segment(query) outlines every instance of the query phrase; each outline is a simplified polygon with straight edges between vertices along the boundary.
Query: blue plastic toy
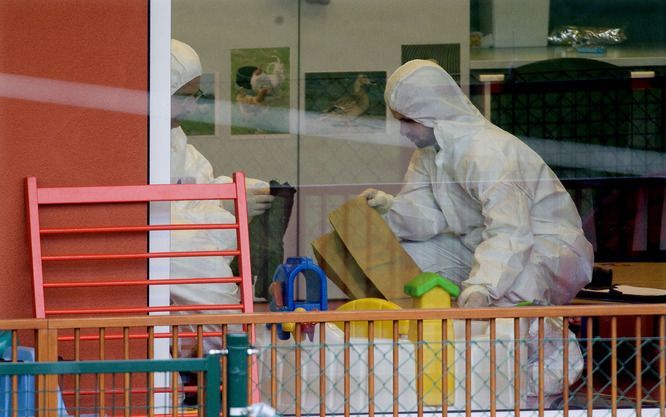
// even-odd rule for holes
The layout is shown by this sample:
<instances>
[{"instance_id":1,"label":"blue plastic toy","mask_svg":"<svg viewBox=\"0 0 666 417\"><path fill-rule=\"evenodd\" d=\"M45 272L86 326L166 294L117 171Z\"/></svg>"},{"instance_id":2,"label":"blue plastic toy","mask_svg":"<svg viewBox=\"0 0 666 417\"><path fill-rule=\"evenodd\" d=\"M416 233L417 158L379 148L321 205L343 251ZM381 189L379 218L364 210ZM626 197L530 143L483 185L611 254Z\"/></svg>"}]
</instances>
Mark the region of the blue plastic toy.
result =
<instances>
[{"instance_id":1,"label":"blue plastic toy","mask_svg":"<svg viewBox=\"0 0 666 417\"><path fill-rule=\"evenodd\" d=\"M35 393L36 395L35 375L19 375L17 379L18 384L17 391L13 391L12 377L8 375L0 376L0 417L11 417L16 414L19 417L34 417L39 410L35 406ZM34 348L23 346L17 346L17 358L18 362L35 362L35 357ZM59 386L57 389L57 417L68 417L68 415ZM12 358L12 347L6 348L0 357L3 362L11 362ZM13 405L12 398L14 393L18 394L17 409L13 410Z\"/></svg>"},{"instance_id":2,"label":"blue plastic toy","mask_svg":"<svg viewBox=\"0 0 666 417\"><path fill-rule=\"evenodd\" d=\"M270 309L277 312L294 311L322 311L327 310L327 285L326 276L322 269L314 263L310 257L289 257L285 263L277 267L273 277L273 294L271 298ZM294 288L296 279L300 274L305 278L306 290L305 300L296 300ZM280 340L286 340L290 338L290 329L285 329L282 324L278 324L277 333ZM305 333L312 341L314 334L314 326L310 324L301 324Z\"/></svg>"}]
</instances>

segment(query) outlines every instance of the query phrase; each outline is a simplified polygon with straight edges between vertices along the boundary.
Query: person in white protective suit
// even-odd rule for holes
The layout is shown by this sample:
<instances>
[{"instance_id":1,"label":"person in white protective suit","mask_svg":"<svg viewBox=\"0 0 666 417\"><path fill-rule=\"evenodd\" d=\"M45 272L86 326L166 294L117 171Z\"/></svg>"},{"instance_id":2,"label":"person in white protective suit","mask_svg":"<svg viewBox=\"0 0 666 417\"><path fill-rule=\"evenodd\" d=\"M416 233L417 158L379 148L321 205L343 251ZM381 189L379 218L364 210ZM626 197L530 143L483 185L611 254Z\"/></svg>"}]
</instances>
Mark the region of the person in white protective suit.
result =
<instances>
[{"instance_id":1,"label":"person in white protective suit","mask_svg":"<svg viewBox=\"0 0 666 417\"><path fill-rule=\"evenodd\" d=\"M481 115L446 71L431 61L413 60L401 66L387 80L384 98L394 117L400 121L400 132L418 147L412 156L401 191L395 196L375 189L367 189L361 193L367 200L368 205L380 212L405 249L423 271L436 272L458 283L463 290L457 300L460 307L513 306L523 301L542 305L567 303L591 280L593 249L583 234L580 217L570 196L556 176L540 157L519 139L491 123ZM562 329L562 319L545 320L544 347L545 376L542 392L548 395L561 393L564 383ZM536 343L527 343L527 395L536 395L539 388L538 352ZM574 335L569 329L568 384L574 383L582 373L583 357ZM523 338L534 341L539 337L538 320L531 320Z\"/></svg>"},{"instance_id":2,"label":"person in white protective suit","mask_svg":"<svg viewBox=\"0 0 666 417\"><path fill-rule=\"evenodd\" d=\"M200 89L201 63L198 55L188 44L175 40L171 40L171 183L227 183L233 181L228 176L214 176L213 166L195 147L187 143L187 138L180 124L196 108L197 100L203 95ZM170 290L171 305L216 304L237 304L241 301L237 284L216 284L171 285ZM235 230L194 230L171 232L171 251L210 250L228 250L236 248ZM235 216L222 206L220 201L175 201L171 206L171 222L175 224L182 223L234 223ZM170 277L175 278L186 278L221 277L233 275L230 267L231 257L170 258ZM274 197L269 194L269 186L266 182L247 178L247 196L248 216L253 217L269 209ZM180 356L192 356L194 347L194 339L181 339ZM221 337L210 337L204 339L204 352L221 347ZM180 330L196 332L196 326L181 326ZM204 326L204 332L220 330L219 326Z\"/></svg>"},{"instance_id":3,"label":"person in white protective suit","mask_svg":"<svg viewBox=\"0 0 666 417\"><path fill-rule=\"evenodd\" d=\"M489 122L472 104L448 73L431 61L413 60L398 68L387 81L385 100L392 113L400 122L400 132L417 146L409 165L401 191L395 197L373 188L364 191L368 204L380 212L405 249L423 271L437 272L462 286L457 305L464 307L511 306L523 301L542 305L567 303L591 280L593 248L583 234L580 217L570 196L556 176L541 158L519 139Z\"/></svg>"}]
</instances>

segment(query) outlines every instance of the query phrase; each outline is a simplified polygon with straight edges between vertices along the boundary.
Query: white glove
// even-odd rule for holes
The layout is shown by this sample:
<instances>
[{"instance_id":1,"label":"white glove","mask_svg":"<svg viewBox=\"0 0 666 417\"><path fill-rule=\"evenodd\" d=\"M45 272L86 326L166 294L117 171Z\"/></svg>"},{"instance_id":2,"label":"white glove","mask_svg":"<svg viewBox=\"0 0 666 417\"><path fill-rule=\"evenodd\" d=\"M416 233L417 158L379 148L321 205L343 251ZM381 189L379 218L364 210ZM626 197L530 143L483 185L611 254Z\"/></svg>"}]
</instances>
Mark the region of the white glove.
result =
<instances>
[{"instance_id":1,"label":"white glove","mask_svg":"<svg viewBox=\"0 0 666 417\"><path fill-rule=\"evenodd\" d=\"M479 285L472 285L464 289L458 298L458 306L465 308L481 308L490 306L490 299L488 290L484 287Z\"/></svg>"},{"instance_id":2,"label":"white glove","mask_svg":"<svg viewBox=\"0 0 666 417\"><path fill-rule=\"evenodd\" d=\"M248 188L246 196L247 200L247 209L249 217L254 217L260 215L270 208L275 197L269 194L268 195L268 190L255 188Z\"/></svg>"},{"instance_id":3,"label":"white glove","mask_svg":"<svg viewBox=\"0 0 666 417\"><path fill-rule=\"evenodd\" d=\"M370 188L363 191L360 196L365 198L369 207L374 208L378 213L383 214L387 213L391 207L393 203L394 197L391 195L379 190Z\"/></svg>"}]
</instances>

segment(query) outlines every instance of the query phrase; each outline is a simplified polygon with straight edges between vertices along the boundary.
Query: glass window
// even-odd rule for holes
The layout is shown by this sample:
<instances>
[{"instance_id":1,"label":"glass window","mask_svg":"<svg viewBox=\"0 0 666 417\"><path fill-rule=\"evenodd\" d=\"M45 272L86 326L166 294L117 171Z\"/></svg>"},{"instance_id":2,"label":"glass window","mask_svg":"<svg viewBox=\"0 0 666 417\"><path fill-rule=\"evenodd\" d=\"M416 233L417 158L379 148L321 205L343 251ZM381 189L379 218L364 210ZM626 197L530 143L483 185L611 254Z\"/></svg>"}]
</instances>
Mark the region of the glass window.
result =
<instances>
[{"instance_id":1,"label":"glass window","mask_svg":"<svg viewBox=\"0 0 666 417\"><path fill-rule=\"evenodd\" d=\"M266 214L260 190L249 193L252 264L257 302L273 298L275 311L280 292L269 287L275 277L284 294L285 269L277 269L289 257L309 257L326 272L329 310L350 299L387 298L392 308L415 306L407 291L418 300L417 307L551 305L587 302L600 295L589 288L604 288L606 300L632 301L631 287L665 288L666 230L665 148L666 4L661 0L456 0L172 0L171 36L196 51L196 58L181 69L189 75L172 86L172 129L171 177L174 182L213 182L236 171L245 171L255 188L270 186L273 204ZM435 299L413 295L414 278L438 274L454 284L448 295ZM477 409L489 409L488 398L494 398L500 408L513 409L513 393L498 379L497 396L475 395ZM294 293L314 306L322 292L316 278L306 277ZM306 359L300 364L305 386L318 383L319 369ZM336 358L326 359L331 399L343 378L336 373ZM294 394L285 389L277 400L279 412L294 413ZM307 391L295 407L316 414L319 398ZM392 399L383 388L376 391L376 411L389 412ZM365 411L366 391L351 389L360 397L350 401L352 412ZM406 387L416 379L413 365L399 369ZM343 413L343 401L328 400L328 411ZM512 360L498 363L499 374L511 373ZM400 407L411 407L409 394L401 394ZM524 349L530 363L536 363L535 350ZM433 391L432 405L441 403L441 392ZM391 381L378 376L377 385L386 388ZM279 363L290 374L290 356ZM527 392L538 385L525 378ZM448 401L462 411L460 398ZM621 296L610 285L624 285ZM374 364L379 373L392 367ZM474 383L488 388L484 377Z\"/></svg>"},{"instance_id":2,"label":"glass window","mask_svg":"<svg viewBox=\"0 0 666 417\"><path fill-rule=\"evenodd\" d=\"M201 74L186 103L191 108L180 124L186 139L205 163L209 180L242 169L249 177L273 184L274 189L294 187L293 203L284 219L283 256L308 256L323 261L311 244L334 229L328 215L368 188L384 191L372 201L386 225L420 269L445 274L458 283L471 279L489 288L493 298L506 297L495 290L497 281L513 282L526 268L536 267L535 276L566 277L568 290L557 295L517 290L520 296L557 304L570 301L589 279L590 249L598 266L616 262L662 262L666 243L664 212L664 72L666 68L666 6L659 0L570 1L566 0L409 0L192 1L172 0L171 36L193 47L201 60ZM443 91L418 93L411 101L405 97L428 82L427 76L410 86L406 74L389 79L400 66L414 59L429 61L444 69L453 84L431 85ZM329 298L346 298L354 292L338 283L329 283ZM454 91L452 85L462 93L443 110L431 100ZM500 272L490 261L518 265L516 274ZM364 282L366 295L381 293L381 284ZM256 280L266 287L273 270L267 267ZM389 247L383 242L374 242L376 254ZM573 251L570 265L564 268L565 251ZM615 279L630 281L625 272L617 269ZM386 89L395 92L387 104Z\"/></svg>"}]
</instances>

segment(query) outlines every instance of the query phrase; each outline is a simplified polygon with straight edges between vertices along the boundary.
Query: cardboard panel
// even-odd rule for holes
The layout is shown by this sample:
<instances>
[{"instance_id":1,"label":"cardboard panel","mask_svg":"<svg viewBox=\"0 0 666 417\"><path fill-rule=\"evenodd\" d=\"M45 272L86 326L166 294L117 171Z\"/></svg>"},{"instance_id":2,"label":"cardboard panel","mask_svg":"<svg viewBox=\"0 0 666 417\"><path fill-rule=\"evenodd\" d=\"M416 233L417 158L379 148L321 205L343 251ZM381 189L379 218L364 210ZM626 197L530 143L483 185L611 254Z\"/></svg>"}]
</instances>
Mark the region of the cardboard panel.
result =
<instances>
[{"instance_id":1,"label":"cardboard panel","mask_svg":"<svg viewBox=\"0 0 666 417\"><path fill-rule=\"evenodd\" d=\"M343 293L352 299L364 298L369 297L381 298L382 296L375 286L369 281L351 254L347 251L336 232L331 232L321 236L312 243L314 254L318 264L324 271L329 279L340 288Z\"/></svg>"},{"instance_id":2,"label":"cardboard panel","mask_svg":"<svg viewBox=\"0 0 666 417\"><path fill-rule=\"evenodd\" d=\"M421 272L409 255L403 250L399 242L380 215L373 209L369 208L361 196L347 202L329 214L329 219L335 231L316 239L313 244L317 259L331 279L335 283L348 295L353 298L370 297L381 297L404 305L409 297L404 292L403 288L405 283Z\"/></svg>"}]
</instances>

